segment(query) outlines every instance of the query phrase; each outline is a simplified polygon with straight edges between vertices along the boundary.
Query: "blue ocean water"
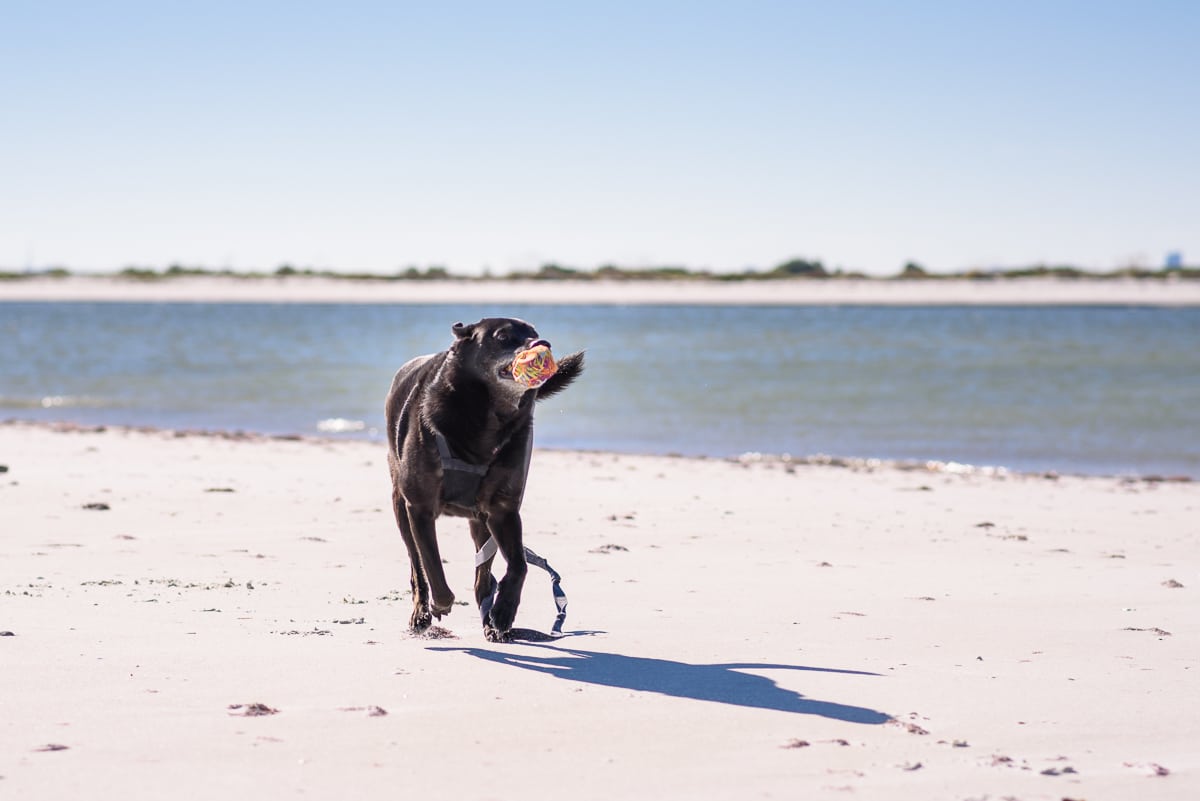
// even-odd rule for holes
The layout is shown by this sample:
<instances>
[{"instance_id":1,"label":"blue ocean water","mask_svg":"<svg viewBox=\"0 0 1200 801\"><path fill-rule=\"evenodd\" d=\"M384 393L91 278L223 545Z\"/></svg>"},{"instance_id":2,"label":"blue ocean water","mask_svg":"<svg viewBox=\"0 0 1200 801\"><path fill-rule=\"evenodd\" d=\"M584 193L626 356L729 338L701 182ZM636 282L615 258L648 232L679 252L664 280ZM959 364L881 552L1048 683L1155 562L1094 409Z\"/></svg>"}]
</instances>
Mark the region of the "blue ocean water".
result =
<instances>
[{"instance_id":1,"label":"blue ocean water","mask_svg":"<svg viewBox=\"0 0 1200 801\"><path fill-rule=\"evenodd\" d=\"M452 323L499 315L527 318L560 354L586 349L588 372L570 391L541 405L537 419L538 446L717 456L758 453L949 461L1039 471L1200 476L1200 309L1147 307L619 306L553 306L265 304L0 303L0 419L9 418L383 438L382 405L392 374L408 358L448 347Z\"/></svg>"}]
</instances>

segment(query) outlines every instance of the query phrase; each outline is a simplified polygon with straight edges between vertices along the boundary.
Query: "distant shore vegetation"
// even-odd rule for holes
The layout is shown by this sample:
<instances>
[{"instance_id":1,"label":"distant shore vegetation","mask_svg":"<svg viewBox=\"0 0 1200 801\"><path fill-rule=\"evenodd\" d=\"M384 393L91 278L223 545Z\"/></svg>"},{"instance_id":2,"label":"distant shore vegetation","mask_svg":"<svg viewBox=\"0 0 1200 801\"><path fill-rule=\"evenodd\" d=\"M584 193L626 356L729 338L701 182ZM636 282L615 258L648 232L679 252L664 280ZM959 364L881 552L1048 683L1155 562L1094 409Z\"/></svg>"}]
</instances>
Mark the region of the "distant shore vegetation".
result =
<instances>
[{"instance_id":1,"label":"distant shore vegetation","mask_svg":"<svg viewBox=\"0 0 1200 801\"><path fill-rule=\"evenodd\" d=\"M1000 281L1008 279L1047 278L1073 280L1163 279L1200 279L1200 266L1176 266L1153 269L1140 266L1130 266L1108 271L1097 271L1066 265L1036 265L1012 268L978 268L952 272L934 272L913 261L907 262L895 274L882 276L828 267L818 260L798 258L786 261L768 270L749 269L738 272L721 272L677 266L631 268L608 265L588 269L548 263L534 270L515 270L497 276L486 270L483 275L465 275L453 273L443 266L408 266L391 273L354 272L283 264L272 271L238 270L174 264L166 267L132 266L110 273L75 272L65 267L17 270L0 268L0 282L35 278L64 279L74 276L101 276L133 281L159 281L190 277L214 277L250 280L304 278L386 282L407 281L451 281L474 282L507 281L604 281L612 282L675 281L743 282L797 279L818 280L929 281L951 280Z\"/></svg>"}]
</instances>

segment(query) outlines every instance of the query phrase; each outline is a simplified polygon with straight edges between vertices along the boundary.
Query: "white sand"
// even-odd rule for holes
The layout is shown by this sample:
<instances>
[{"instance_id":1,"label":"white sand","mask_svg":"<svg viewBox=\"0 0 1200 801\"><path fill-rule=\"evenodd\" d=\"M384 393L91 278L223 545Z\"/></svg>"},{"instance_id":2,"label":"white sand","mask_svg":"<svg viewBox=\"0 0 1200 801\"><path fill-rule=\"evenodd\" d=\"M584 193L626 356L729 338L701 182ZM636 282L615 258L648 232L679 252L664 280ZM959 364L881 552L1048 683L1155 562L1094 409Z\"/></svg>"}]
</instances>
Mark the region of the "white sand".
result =
<instances>
[{"instance_id":1,"label":"white sand","mask_svg":"<svg viewBox=\"0 0 1200 801\"><path fill-rule=\"evenodd\" d=\"M74 276L62 279L42 278L0 282L0 302L26 300L240 302L503 303L679 304L957 304L1105 304L1200 305L1200 281L1015 279L999 281L939 280L911 281L857 280L802 280L735 282L574 282L570 281L480 282L361 281L303 277L248 279L209 277L180 277L167 280L141 281L105 276Z\"/></svg>"},{"instance_id":2,"label":"white sand","mask_svg":"<svg viewBox=\"0 0 1200 801\"><path fill-rule=\"evenodd\" d=\"M456 638L427 640L407 635L407 563L390 515L383 446L360 442L254 441L123 431L61 433L28 424L0 425L0 603L0 649L0 796L13 799L412 798L484 799L752 798L979 799L1193 799L1200 796L1200 485L1071 478L994 477L538 451L526 500L526 540L562 573L571 604L566 637L550 643L495 645L484 641L473 604L459 606L442 623ZM463 521L443 520L441 542L452 587L469 601L473 556ZM531 569L517 625L547 631L555 613L544 573ZM279 714L244 718L229 706L256 702Z\"/></svg>"}]
</instances>

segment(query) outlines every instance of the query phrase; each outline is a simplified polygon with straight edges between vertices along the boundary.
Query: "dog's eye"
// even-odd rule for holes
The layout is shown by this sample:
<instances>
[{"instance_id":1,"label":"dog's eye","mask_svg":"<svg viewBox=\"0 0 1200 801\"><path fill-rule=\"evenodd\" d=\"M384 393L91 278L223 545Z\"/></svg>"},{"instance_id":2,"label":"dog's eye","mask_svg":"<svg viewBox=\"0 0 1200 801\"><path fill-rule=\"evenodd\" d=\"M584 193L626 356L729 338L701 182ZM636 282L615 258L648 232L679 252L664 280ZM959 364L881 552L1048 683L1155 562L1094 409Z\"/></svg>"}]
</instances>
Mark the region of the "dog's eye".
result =
<instances>
[{"instance_id":1,"label":"dog's eye","mask_svg":"<svg viewBox=\"0 0 1200 801\"><path fill-rule=\"evenodd\" d=\"M493 335L496 339L502 342L510 342L514 339L512 329L503 329L498 331Z\"/></svg>"}]
</instances>

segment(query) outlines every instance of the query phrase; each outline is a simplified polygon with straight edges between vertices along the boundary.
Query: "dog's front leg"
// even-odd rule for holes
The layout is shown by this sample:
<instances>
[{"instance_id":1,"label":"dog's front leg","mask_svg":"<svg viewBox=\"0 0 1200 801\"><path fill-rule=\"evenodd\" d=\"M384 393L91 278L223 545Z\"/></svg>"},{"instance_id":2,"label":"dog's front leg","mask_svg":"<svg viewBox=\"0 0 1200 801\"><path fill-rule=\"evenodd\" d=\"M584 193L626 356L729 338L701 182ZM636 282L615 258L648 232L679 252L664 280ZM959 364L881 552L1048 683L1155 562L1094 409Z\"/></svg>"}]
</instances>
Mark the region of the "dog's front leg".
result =
<instances>
[{"instance_id":1,"label":"dog's front leg","mask_svg":"<svg viewBox=\"0 0 1200 801\"><path fill-rule=\"evenodd\" d=\"M431 595L430 612L439 618L453 609L454 596L446 581L436 537L435 515L432 510L409 505L408 515L412 533Z\"/></svg>"},{"instance_id":2,"label":"dog's front leg","mask_svg":"<svg viewBox=\"0 0 1200 801\"><path fill-rule=\"evenodd\" d=\"M393 490L393 507L397 523L410 560L410 579L413 603L413 611L410 617L410 629L414 632L423 632L433 623L429 607L429 588L421 563L421 557L416 545L405 500L397 491Z\"/></svg>"},{"instance_id":3,"label":"dog's front leg","mask_svg":"<svg viewBox=\"0 0 1200 801\"><path fill-rule=\"evenodd\" d=\"M516 615L527 570L527 565L524 553L521 519L518 512L512 511L489 516L487 526L507 564L506 572L500 581L496 599L489 616L490 622L485 624L485 635L489 640L499 642L506 641Z\"/></svg>"}]
</instances>

